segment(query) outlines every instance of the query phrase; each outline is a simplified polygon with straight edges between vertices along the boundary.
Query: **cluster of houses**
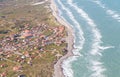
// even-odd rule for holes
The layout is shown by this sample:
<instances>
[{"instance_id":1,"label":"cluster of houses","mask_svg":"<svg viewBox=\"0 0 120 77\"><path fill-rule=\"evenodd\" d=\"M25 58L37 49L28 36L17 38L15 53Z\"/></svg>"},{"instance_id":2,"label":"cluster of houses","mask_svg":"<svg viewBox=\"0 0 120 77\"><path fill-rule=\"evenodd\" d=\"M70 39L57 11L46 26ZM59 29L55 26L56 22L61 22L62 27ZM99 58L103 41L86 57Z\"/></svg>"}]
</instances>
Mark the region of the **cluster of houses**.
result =
<instances>
[{"instance_id":1,"label":"cluster of houses","mask_svg":"<svg viewBox=\"0 0 120 77\"><path fill-rule=\"evenodd\" d=\"M26 28L19 32L15 34L11 34L6 36L2 39L0 39L0 61L8 60L8 61L16 63L20 63L21 65L15 66L14 66L12 70L16 72L17 72L21 71L23 67L22 66L22 64L26 63L27 64L31 66L33 65L32 60L33 62L34 58L36 58L38 53L44 52L44 47L48 45L55 44L56 46L60 46L61 44L65 43L65 31L64 33L65 27L63 26L56 26L58 27L49 26L45 24L39 24L36 26L34 26L29 29ZM0 77L5 77L7 76L7 72L5 70L4 72L0 72ZM9 65L0 63L0 69L4 68L9 67ZM29 24L24 25L28 27L29 27ZM48 32L47 36L46 33L46 32ZM27 57L27 62L26 60Z\"/></svg>"}]
</instances>

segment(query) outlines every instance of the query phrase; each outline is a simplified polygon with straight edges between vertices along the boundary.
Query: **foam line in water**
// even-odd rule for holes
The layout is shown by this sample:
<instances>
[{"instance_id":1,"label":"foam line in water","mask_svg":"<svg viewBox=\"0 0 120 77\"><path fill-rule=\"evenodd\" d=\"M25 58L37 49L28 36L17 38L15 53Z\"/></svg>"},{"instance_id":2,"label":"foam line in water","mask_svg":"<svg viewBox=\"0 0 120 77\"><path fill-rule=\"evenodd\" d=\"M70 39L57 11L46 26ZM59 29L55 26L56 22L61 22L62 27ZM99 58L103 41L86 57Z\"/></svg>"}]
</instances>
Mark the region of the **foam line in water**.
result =
<instances>
[{"instance_id":1,"label":"foam line in water","mask_svg":"<svg viewBox=\"0 0 120 77\"><path fill-rule=\"evenodd\" d=\"M106 9L106 8L105 4L103 4L98 0L94 0L92 1L99 5L99 7Z\"/></svg>"},{"instance_id":2,"label":"foam line in water","mask_svg":"<svg viewBox=\"0 0 120 77\"><path fill-rule=\"evenodd\" d=\"M93 37L93 41L92 48L91 52L95 51L99 52L98 51L99 48L97 47L100 47L100 43L102 43L101 40L102 37L99 31L96 26L96 25L92 19L88 16L88 14L81 9L76 6L76 5L72 3L72 0L68 0L68 4L74 8L80 15L80 16L84 18L85 20L89 25L92 29ZM97 54L98 53L94 54L97 55Z\"/></svg>"},{"instance_id":3,"label":"foam line in water","mask_svg":"<svg viewBox=\"0 0 120 77\"><path fill-rule=\"evenodd\" d=\"M100 46L101 43L102 43L101 38L103 37L101 36L100 31L97 29L97 26L92 19L90 18L86 12L84 12L82 9L79 8L75 4L72 3L72 0L68 0L68 3L70 6L74 7L75 10L80 14L81 17L83 17L86 21L92 27L92 31L94 36L92 47L94 53L95 52L94 55L97 55L97 53L101 47L102 49L108 49L108 48L112 48L112 47L103 47L103 46ZM95 51L96 51L96 52ZM98 53L99 54L99 53Z\"/></svg>"},{"instance_id":4,"label":"foam line in water","mask_svg":"<svg viewBox=\"0 0 120 77\"><path fill-rule=\"evenodd\" d=\"M104 64L98 61L91 61L91 63L95 66L100 65Z\"/></svg>"},{"instance_id":5,"label":"foam line in water","mask_svg":"<svg viewBox=\"0 0 120 77\"><path fill-rule=\"evenodd\" d=\"M71 68L71 63L76 60L77 60L77 57L79 56L75 56L71 57L67 58L69 59L64 60L62 66L65 77L73 77L73 73L74 75L72 68L71 70L72 66Z\"/></svg>"},{"instance_id":6,"label":"foam line in water","mask_svg":"<svg viewBox=\"0 0 120 77\"><path fill-rule=\"evenodd\" d=\"M112 48L116 48L113 46L108 46L106 47L99 47L99 49L104 50Z\"/></svg>"},{"instance_id":7,"label":"foam line in water","mask_svg":"<svg viewBox=\"0 0 120 77\"><path fill-rule=\"evenodd\" d=\"M69 0L68 2L71 6L72 4L72 8L74 6L76 10L87 22L90 26L91 26L94 37L92 38L94 38L92 46L91 53L93 56L96 55L102 55L100 51L99 53L100 49L101 39L102 37L99 31L96 27L96 25L92 19L90 19L90 18L87 13L86 13L81 9L76 6L75 7L72 3L72 0ZM71 11L70 13L70 10L64 6L60 0L58 0L58 2L61 6L63 10L65 10L70 18L74 23L76 25L78 25L73 27L77 27L79 30L79 26L80 26L78 22L76 21L72 13ZM72 62L68 62L69 67L63 67L63 70L66 77L73 77L73 71L72 72L70 65L71 67L70 63ZM101 65L98 67L102 69L96 70L95 70L93 74L91 76L95 77L95 75L99 73L99 76L102 76L100 77L105 76L101 73L106 69L104 67L103 69ZM66 61L70 61L71 60L67 60L63 62L63 66L64 66ZM95 67L95 65L92 65L92 67ZM83 44L81 44L80 47L83 47L81 45ZM76 51L78 51L77 49ZM72 74L70 74L71 72Z\"/></svg>"},{"instance_id":8,"label":"foam line in water","mask_svg":"<svg viewBox=\"0 0 120 77\"><path fill-rule=\"evenodd\" d=\"M73 52L74 50L73 54L78 56L82 56L79 52L80 50L80 48L81 50L83 46L81 45L82 46L78 45L80 46L73 45L73 49L74 47ZM59 12L60 15L61 18L66 22L68 21L65 19L64 18L61 14L63 13L60 14ZM68 23L72 28L74 31L75 34L75 30L73 26L74 25L72 25ZM74 38L76 37L74 33L73 37L74 35ZM75 39L73 40L75 44L75 41L76 43ZM86 39L83 39L83 43L85 40ZM58 11L61 12L60 10ZM81 39L80 37L79 39ZM78 42L79 42L79 41L78 40ZM81 44L82 44L82 43L81 42Z\"/></svg>"},{"instance_id":9,"label":"foam line in water","mask_svg":"<svg viewBox=\"0 0 120 77\"><path fill-rule=\"evenodd\" d=\"M71 20L74 24L74 28L77 28L78 30L78 35L80 35L79 38L79 42L78 40L79 44L78 48L76 48L77 50L76 49L77 52L73 54L75 55L78 54L76 55L81 54L77 51L80 51L82 48L84 44L85 40L83 34L84 36L84 34L80 26L80 25L75 19L72 13L64 6L60 0L58 0L58 2L62 8L62 9L66 11L68 16L69 16ZM71 68L71 61L72 63L75 59L76 61L76 57L74 56L72 57L71 57L65 60L65 62L64 60L62 66L64 75L66 76L64 77L73 77L73 72ZM75 42L77 41L75 40L74 40ZM73 25L72 26L73 28Z\"/></svg>"},{"instance_id":10,"label":"foam line in water","mask_svg":"<svg viewBox=\"0 0 120 77\"><path fill-rule=\"evenodd\" d=\"M73 48L75 48L73 49L73 54L77 56L83 56L83 55L81 55L79 52L83 47L82 45L81 46L79 45L79 46L73 45ZM67 20L66 19L65 20L63 16L60 17L62 18L64 21L67 22ZM68 23L72 27L72 29L74 29L74 31L76 30L74 28L73 25L70 24ZM74 44L76 42L75 39L73 40L74 41ZM76 37L75 34L73 36L74 36L74 39ZM83 39L83 42L85 41L85 39ZM81 39L80 37L79 39ZM74 33L76 33L74 32ZM61 11L60 11L61 12ZM81 43L82 44L82 43Z\"/></svg>"},{"instance_id":11,"label":"foam line in water","mask_svg":"<svg viewBox=\"0 0 120 77\"><path fill-rule=\"evenodd\" d=\"M98 61L94 61L96 60L92 61L91 60L92 66L90 69L96 73L94 73L89 77L104 77L106 76L100 73L102 73L107 70L105 69L102 62Z\"/></svg>"},{"instance_id":12,"label":"foam line in water","mask_svg":"<svg viewBox=\"0 0 120 77\"><path fill-rule=\"evenodd\" d=\"M105 10L107 14L111 16L111 17L115 19L119 22L120 22L120 14L118 12L108 8L109 7L104 6L106 5L104 4L99 0L93 0L91 1L95 3Z\"/></svg>"},{"instance_id":13,"label":"foam line in water","mask_svg":"<svg viewBox=\"0 0 120 77\"><path fill-rule=\"evenodd\" d=\"M74 24L74 27L73 25L71 26L78 30L77 32L79 36L79 40L77 42L78 43L80 44L78 46L74 46L76 50L77 49L81 50L83 46L85 41L84 34L81 28L79 23L75 20L75 18L72 13L73 12L69 12L71 11L65 7L60 0L58 0L58 2L61 6L63 10L64 9L67 13L71 20ZM76 40L74 41L76 42ZM76 55L75 53L74 55ZM75 36L75 38L76 38L76 37ZM78 55L78 54L77 53L77 55Z\"/></svg>"},{"instance_id":14,"label":"foam line in water","mask_svg":"<svg viewBox=\"0 0 120 77\"><path fill-rule=\"evenodd\" d=\"M93 48L90 50L90 52L91 56L95 58L97 54L98 55L102 56L101 51L100 53L100 48L105 49L110 48L108 47L103 47L99 45L102 43L101 39L102 37L99 30L98 31L97 26L94 22L89 16L86 12L81 9L76 5L74 4L72 0L68 0L68 4L76 10L80 15L80 16L84 18L87 23L88 23L92 30L93 36L93 43L91 47ZM105 69L102 64L98 59L96 65L94 62L94 65L91 61L92 58L88 60L90 60L90 63L92 63L92 66L89 66L93 69L89 69L95 73L92 73L90 77L102 77L106 76L102 73L107 69Z\"/></svg>"}]
</instances>

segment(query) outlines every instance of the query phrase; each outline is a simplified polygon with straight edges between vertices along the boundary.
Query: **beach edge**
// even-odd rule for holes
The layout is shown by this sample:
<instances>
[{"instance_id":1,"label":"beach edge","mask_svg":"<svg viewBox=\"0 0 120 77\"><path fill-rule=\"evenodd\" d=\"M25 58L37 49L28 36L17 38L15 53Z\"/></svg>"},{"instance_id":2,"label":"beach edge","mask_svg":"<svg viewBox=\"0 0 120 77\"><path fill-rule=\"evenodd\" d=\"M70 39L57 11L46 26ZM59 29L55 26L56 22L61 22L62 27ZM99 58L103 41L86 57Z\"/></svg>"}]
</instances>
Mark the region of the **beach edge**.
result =
<instances>
[{"instance_id":1,"label":"beach edge","mask_svg":"<svg viewBox=\"0 0 120 77\"><path fill-rule=\"evenodd\" d=\"M62 62L66 59L71 56L73 56L73 53L72 53L74 41L73 31L69 24L66 22L60 17L59 18L58 9L54 1L55 0L51 0L50 3L50 8L52 11L53 16L57 19L57 23L58 22L62 25L66 27L67 35L66 41L68 45L67 47L68 53L59 59L55 65L54 66L54 72L53 77L65 77L63 73L62 64Z\"/></svg>"}]
</instances>

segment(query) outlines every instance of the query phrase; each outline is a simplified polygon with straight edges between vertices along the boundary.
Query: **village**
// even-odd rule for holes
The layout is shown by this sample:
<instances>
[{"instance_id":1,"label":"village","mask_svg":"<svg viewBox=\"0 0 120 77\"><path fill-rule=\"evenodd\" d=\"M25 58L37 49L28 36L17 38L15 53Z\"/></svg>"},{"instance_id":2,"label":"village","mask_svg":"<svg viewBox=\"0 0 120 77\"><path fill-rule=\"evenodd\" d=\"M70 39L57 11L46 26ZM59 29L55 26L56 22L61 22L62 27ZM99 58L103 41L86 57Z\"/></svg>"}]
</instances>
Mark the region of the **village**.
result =
<instances>
[{"instance_id":1,"label":"village","mask_svg":"<svg viewBox=\"0 0 120 77\"><path fill-rule=\"evenodd\" d=\"M57 64L58 60L65 55L68 51L68 44L67 39L68 33L67 35L66 27L57 22L56 18L53 16L51 11L49 7L50 3L49 0L44 2L44 4L36 4L37 2L42 3L40 2L45 0L0 0L0 77L52 77L54 73L54 65Z\"/></svg>"},{"instance_id":2,"label":"village","mask_svg":"<svg viewBox=\"0 0 120 77\"><path fill-rule=\"evenodd\" d=\"M1 39L0 40L0 74L1 77L10 77L10 73L12 72L13 73L17 75L19 76L17 77L27 77L27 75L23 73L26 67L35 67L33 66L37 64L35 62L36 60L40 61L38 60L45 57L42 56L47 53L49 53L55 56L54 61L55 61L54 63L61 57L67 53L67 51L66 47L67 47L65 35L65 27L63 26L48 26L47 24L39 23L35 25L34 26L29 23L23 22L21 22L22 26L17 28L19 31L15 33L6 32L4 37ZM19 22L21 21L16 21L15 23L17 27ZM2 35L5 33L1 31L0 35ZM60 49L62 49L62 51L57 51ZM11 72L8 71L10 68L11 70ZM11 77L15 77L17 76L13 76ZM63 48L58 48L61 47ZM19 24L20 26L20 23Z\"/></svg>"}]
</instances>

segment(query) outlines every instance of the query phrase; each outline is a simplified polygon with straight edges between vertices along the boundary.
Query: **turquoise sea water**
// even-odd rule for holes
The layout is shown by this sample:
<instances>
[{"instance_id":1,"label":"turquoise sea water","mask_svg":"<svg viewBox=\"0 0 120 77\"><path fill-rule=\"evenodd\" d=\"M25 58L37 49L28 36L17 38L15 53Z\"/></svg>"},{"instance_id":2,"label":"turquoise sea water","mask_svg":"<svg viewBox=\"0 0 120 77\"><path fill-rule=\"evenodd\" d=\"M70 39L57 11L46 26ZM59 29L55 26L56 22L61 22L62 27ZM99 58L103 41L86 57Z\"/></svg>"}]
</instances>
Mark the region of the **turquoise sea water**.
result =
<instances>
[{"instance_id":1,"label":"turquoise sea water","mask_svg":"<svg viewBox=\"0 0 120 77\"><path fill-rule=\"evenodd\" d=\"M64 61L62 66L63 70L64 73L66 77L120 77L120 8L119 3L120 5L120 0L55 0L56 3L59 10L59 14L61 18L62 18L67 22L68 22L73 29L74 31L74 38L75 36L74 43L74 47L75 49L73 50L74 56L72 57L70 57Z\"/></svg>"}]
</instances>

